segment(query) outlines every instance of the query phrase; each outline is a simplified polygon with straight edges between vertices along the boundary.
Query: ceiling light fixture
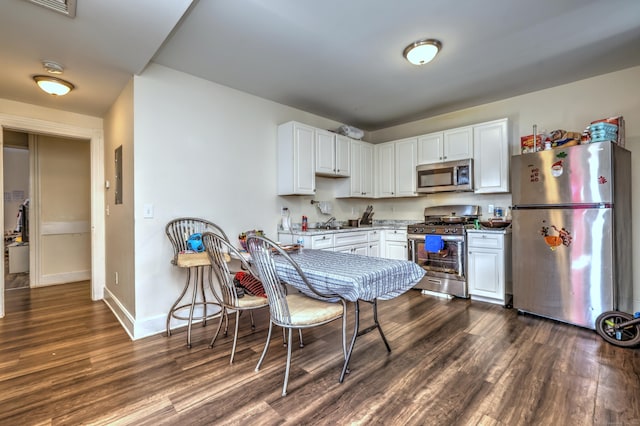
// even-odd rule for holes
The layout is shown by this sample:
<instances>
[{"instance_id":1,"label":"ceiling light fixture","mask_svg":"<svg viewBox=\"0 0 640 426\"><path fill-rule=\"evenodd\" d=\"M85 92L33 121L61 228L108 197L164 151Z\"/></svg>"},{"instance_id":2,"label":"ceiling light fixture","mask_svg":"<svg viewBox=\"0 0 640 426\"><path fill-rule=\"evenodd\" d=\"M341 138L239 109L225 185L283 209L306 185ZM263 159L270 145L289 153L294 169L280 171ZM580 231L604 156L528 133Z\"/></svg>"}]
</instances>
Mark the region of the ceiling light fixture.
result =
<instances>
[{"instance_id":1,"label":"ceiling light fixture","mask_svg":"<svg viewBox=\"0 0 640 426\"><path fill-rule=\"evenodd\" d=\"M415 42L406 47L403 52L403 56L411 63L415 65L423 65L432 61L442 47L442 45L440 41L433 39L423 39Z\"/></svg>"},{"instance_id":2,"label":"ceiling light fixture","mask_svg":"<svg viewBox=\"0 0 640 426\"><path fill-rule=\"evenodd\" d=\"M74 85L68 81L55 77L43 75L37 75L32 77L40 88L47 93L56 96L61 96L65 95L74 89Z\"/></svg>"}]
</instances>

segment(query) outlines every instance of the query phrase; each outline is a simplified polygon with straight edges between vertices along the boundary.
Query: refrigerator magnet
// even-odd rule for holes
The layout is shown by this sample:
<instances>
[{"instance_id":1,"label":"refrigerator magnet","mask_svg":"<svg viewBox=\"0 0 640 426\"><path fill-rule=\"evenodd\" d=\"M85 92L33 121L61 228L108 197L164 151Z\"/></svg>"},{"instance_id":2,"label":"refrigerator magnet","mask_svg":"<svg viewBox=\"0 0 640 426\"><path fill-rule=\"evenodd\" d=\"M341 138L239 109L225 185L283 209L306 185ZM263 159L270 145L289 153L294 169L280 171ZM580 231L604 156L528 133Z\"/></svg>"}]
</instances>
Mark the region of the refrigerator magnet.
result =
<instances>
[{"instance_id":1,"label":"refrigerator magnet","mask_svg":"<svg viewBox=\"0 0 640 426\"><path fill-rule=\"evenodd\" d=\"M563 164L562 160L561 160L552 164L551 169L552 176L557 177L561 176L563 173Z\"/></svg>"}]
</instances>

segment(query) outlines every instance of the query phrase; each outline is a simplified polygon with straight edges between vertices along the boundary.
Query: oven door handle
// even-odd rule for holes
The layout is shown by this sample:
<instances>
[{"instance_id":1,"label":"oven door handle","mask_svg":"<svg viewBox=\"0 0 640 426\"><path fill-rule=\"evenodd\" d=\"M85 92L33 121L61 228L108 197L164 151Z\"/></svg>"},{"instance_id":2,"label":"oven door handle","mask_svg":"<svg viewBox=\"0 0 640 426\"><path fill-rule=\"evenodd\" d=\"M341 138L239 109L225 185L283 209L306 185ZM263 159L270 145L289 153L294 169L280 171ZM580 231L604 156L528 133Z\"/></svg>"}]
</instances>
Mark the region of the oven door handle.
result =
<instances>
[{"instance_id":1,"label":"oven door handle","mask_svg":"<svg viewBox=\"0 0 640 426\"><path fill-rule=\"evenodd\" d=\"M408 239L408 260L411 261L415 262L414 253L414 251L415 239Z\"/></svg>"}]
</instances>

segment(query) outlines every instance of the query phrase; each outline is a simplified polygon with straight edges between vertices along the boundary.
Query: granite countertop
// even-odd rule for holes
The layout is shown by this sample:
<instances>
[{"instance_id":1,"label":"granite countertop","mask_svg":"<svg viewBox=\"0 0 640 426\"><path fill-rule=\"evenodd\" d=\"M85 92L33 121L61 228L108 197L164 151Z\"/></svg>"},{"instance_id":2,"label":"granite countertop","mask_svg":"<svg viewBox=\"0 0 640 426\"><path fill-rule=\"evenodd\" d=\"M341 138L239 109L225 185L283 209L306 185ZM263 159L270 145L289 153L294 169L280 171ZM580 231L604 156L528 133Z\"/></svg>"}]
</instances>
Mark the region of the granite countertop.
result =
<instances>
[{"instance_id":1,"label":"granite countertop","mask_svg":"<svg viewBox=\"0 0 640 426\"><path fill-rule=\"evenodd\" d=\"M347 232L374 230L406 230L408 224L415 223L418 221L374 221L373 225L362 225L358 227L350 227L345 224L338 222L339 227L326 229L327 228L310 228L306 231L303 231L295 225L293 229L286 231L278 228L278 233L296 235L306 235L310 236L315 235L329 234Z\"/></svg>"},{"instance_id":2,"label":"granite countertop","mask_svg":"<svg viewBox=\"0 0 640 426\"><path fill-rule=\"evenodd\" d=\"M511 234L512 230L512 226L509 226L505 228L491 228L471 229L467 229L467 233L490 233L507 234Z\"/></svg>"}]
</instances>

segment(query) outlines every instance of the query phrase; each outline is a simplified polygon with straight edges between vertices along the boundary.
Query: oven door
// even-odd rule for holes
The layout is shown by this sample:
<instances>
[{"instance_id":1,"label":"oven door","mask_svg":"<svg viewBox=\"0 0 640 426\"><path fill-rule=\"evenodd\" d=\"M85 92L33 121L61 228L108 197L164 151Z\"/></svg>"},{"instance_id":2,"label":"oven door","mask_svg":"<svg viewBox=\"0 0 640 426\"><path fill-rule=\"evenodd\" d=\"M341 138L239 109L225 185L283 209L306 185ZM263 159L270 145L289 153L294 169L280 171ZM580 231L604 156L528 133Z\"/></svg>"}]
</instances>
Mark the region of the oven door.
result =
<instances>
[{"instance_id":1,"label":"oven door","mask_svg":"<svg viewBox=\"0 0 640 426\"><path fill-rule=\"evenodd\" d=\"M466 275L466 255L465 238L461 236L441 236L444 243L444 248L437 252L428 252L425 248L425 235L409 235L408 240L410 260L416 263L426 271L425 277L414 287L421 289L444 293L459 297L468 298L468 293Z\"/></svg>"}]
</instances>

